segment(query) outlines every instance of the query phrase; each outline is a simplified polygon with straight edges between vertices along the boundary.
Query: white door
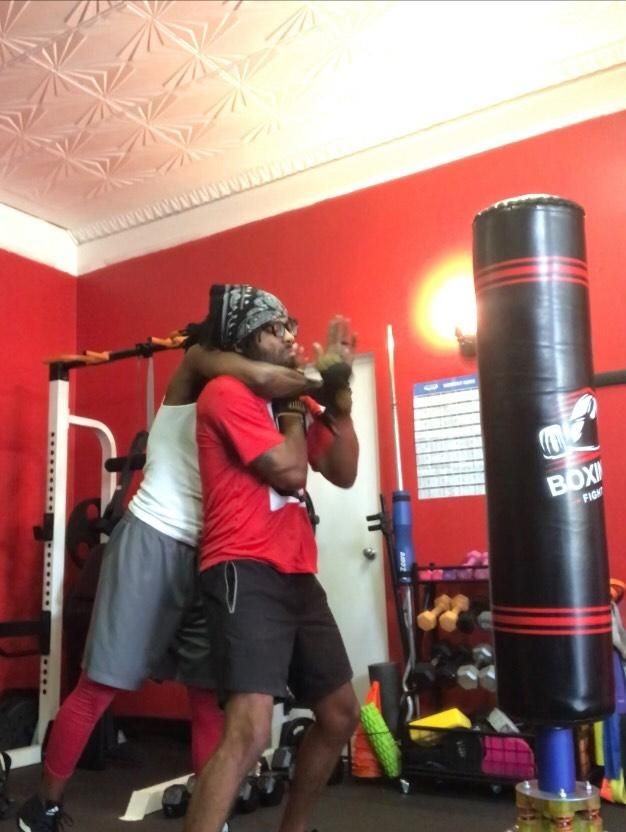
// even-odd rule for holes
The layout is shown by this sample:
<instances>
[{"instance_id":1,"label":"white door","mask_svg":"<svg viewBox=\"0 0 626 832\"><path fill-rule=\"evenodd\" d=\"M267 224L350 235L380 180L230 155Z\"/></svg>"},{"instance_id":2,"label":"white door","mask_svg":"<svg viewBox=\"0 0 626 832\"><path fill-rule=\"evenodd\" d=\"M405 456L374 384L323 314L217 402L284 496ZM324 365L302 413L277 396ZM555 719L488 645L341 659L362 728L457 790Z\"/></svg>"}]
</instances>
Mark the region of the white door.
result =
<instances>
[{"instance_id":1,"label":"white door","mask_svg":"<svg viewBox=\"0 0 626 832\"><path fill-rule=\"evenodd\" d=\"M351 385L353 392L353 419L360 446L358 476L352 489L344 490L330 484L319 474L310 471L307 486L320 520L316 534L319 552L319 578L327 593L330 606L340 628L354 671L354 685L359 700L363 702L369 687L368 664L388 661L388 648L384 570L384 545L381 533L368 531L366 515L379 511L379 461L374 363L372 355L362 355L355 358ZM363 553L367 548L376 552L373 560L367 559Z\"/></svg>"}]
</instances>

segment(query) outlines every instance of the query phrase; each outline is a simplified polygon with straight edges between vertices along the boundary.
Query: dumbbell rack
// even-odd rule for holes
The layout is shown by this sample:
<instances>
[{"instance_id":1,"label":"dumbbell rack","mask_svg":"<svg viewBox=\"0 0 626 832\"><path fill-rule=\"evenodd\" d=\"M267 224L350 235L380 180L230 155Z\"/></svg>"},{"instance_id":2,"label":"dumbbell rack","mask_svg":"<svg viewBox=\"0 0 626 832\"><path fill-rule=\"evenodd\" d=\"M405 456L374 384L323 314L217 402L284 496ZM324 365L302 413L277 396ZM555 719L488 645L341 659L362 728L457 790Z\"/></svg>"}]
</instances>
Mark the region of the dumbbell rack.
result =
<instances>
[{"instance_id":1,"label":"dumbbell rack","mask_svg":"<svg viewBox=\"0 0 626 832\"><path fill-rule=\"evenodd\" d=\"M513 733L473 728L430 728L419 742L413 741L417 735L407 724L401 728L400 743L403 781L425 777L483 783L498 792L504 785L511 785L534 776L534 739L531 732L522 730ZM440 567L430 563L429 570L443 577L415 579L415 591L419 609L431 607L440 594L465 595L471 600L476 597L478 587L482 596L487 595L488 578L484 577L485 566L452 566ZM442 632L438 626L427 632L416 629L418 654L425 661L430 661L433 645L443 641L449 642L454 647L467 647L471 637L457 632ZM470 717L476 709L476 692L454 687L454 704ZM444 691L435 688L427 694L430 713L443 709ZM495 697L487 691L482 691L483 700L491 700L491 707L495 707ZM481 576L475 579L469 578L475 571ZM486 641L491 637L484 631Z\"/></svg>"}]
</instances>

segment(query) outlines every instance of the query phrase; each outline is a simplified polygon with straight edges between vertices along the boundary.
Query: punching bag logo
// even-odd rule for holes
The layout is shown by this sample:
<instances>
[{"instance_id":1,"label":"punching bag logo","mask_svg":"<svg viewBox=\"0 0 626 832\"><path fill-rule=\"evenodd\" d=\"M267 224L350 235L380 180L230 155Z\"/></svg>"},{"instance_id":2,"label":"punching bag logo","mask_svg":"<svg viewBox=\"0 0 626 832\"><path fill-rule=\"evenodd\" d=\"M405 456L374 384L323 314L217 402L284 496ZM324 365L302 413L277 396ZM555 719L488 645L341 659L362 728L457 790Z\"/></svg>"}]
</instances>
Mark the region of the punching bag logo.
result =
<instances>
[{"instance_id":1,"label":"punching bag logo","mask_svg":"<svg viewBox=\"0 0 626 832\"><path fill-rule=\"evenodd\" d=\"M583 502L591 502L602 496L602 466L598 458L599 446L597 428L597 400L591 392L579 390L567 397L563 410L562 418L559 423L546 426L539 431L538 438L543 456L546 460L556 461L549 468L562 473L552 473L545 478L553 498L572 492L582 492Z\"/></svg>"}]
</instances>

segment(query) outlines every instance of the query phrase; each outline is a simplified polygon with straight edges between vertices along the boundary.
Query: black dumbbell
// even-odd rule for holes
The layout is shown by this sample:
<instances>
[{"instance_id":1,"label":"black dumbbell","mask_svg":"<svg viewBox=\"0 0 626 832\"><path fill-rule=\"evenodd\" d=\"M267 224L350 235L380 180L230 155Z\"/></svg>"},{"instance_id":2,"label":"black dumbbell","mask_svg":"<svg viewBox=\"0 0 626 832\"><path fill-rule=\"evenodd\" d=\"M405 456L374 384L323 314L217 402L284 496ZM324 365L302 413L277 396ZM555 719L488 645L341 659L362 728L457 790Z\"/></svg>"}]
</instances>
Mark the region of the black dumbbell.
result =
<instances>
[{"instance_id":1,"label":"black dumbbell","mask_svg":"<svg viewBox=\"0 0 626 832\"><path fill-rule=\"evenodd\" d=\"M243 782L239 790L235 803L235 813L248 814L253 812L258 808L260 795L259 794L258 775L249 775Z\"/></svg>"},{"instance_id":2,"label":"black dumbbell","mask_svg":"<svg viewBox=\"0 0 626 832\"><path fill-rule=\"evenodd\" d=\"M193 774L188 777L186 784L175 784L164 790L162 798L162 807L165 816L169 818L180 817L185 815L192 795L196 780L196 775Z\"/></svg>"},{"instance_id":3,"label":"black dumbbell","mask_svg":"<svg viewBox=\"0 0 626 832\"><path fill-rule=\"evenodd\" d=\"M457 647L454 651L451 657L439 664L436 670L436 682L439 687L449 687L455 684L459 667L471 661L472 653L467 647Z\"/></svg>"},{"instance_id":4,"label":"black dumbbell","mask_svg":"<svg viewBox=\"0 0 626 832\"><path fill-rule=\"evenodd\" d=\"M165 789L162 796L162 810L166 818L177 818L182 817L186 814L190 798L190 793L185 784L174 784Z\"/></svg>"},{"instance_id":5,"label":"black dumbbell","mask_svg":"<svg viewBox=\"0 0 626 832\"><path fill-rule=\"evenodd\" d=\"M296 746L279 746L274 751L267 767L271 771L284 779L288 782L292 781L294 776L297 748Z\"/></svg>"},{"instance_id":6,"label":"black dumbbell","mask_svg":"<svg viewBox=\"0 0 626 832\"><path fill-rule=\"evenodd\" d=\"M429 662L421 662L416 665L411 678L417 692L437 686L449 686L455 684L457 668L465 662L471 661L471 653L467 648L463 647L453 649L445 642L439 642L432 647L433 659Z\"/></svg>"},{"instance_id":7,"label":"black dumbbell","mask_svg":"<svg viewBox=\"0 0 626 832\"><path fill-rule=\"evenodd\" d=\"M297 751L308 730L315 724L314 720L308 717L300 717L283 724L280 737L280 746L276 748L272 756L270 768L274 771L279 773L286 772L289 781L292 781L294 776ZM343 781L344 765L343 760L339 759L328 780L326 785L336 785Z\"/></svg>"},{"instance_id":8,"label":"black dumbbell","mask_svg":"<svg viewBox=\"0 0 626 832\"><path fill-rule=\"evenodd\" d=\"M415 666L412 672L410 681L412 686L417 693L431 688L435 686L437 681L437 668L447 660L451 659L453 652L451 647L445 642L438 642L432 648L432 659L428 662L418 662Z\"/></svg>"},{"instance_id":9,"label":"black dumbbell","mask_svg":"<svg viewBox=\"0 0 626 832\"><path fill-rule=\"evenodd\" d=\"M264 807L271 807L280 805L285 794L287 781L286 776L270 770L261 772L257 781L259 801L260 805Z\"/></svg>"},{"instance_id":10,"label":"black dumbbell","mask_svg":"<svg viewBox=\"0 0 626 832\"><path fill-rule=\"evenodd\" d=\"M295 761L296 746L279 746L274 750L269 767L272 771L288 773Z\"/></svg>"},{"instance_id":11,"label":"black dumbbell","mask_svg":"<svg viewBox=\"0 0 626 832\"><path fill-rule=\"evenodd\" d=\"M478 625L479 615L488 609L488 600L478 599L471 603L470 609L459 614L457 621L457 630L465 634L471 634Z\"/></svg>"},{"instance_id":12,"label":"black dumbbell","mask_svg":"<svg viewBox=\"0 0 626 832\"><path fill-rule=\"evenodd\" d=\"M492 645L488 643L481 643L473 647L472 651L472 655L474 663L479 669L488 665L492 664L494 660L493 649Z\"/></svg>"},{"instance_id":13,"label":"black dumbbell","mask_svg":"<svg viewBox=\"0 0 626 832\"><path fill-rule=\"evenodd\" d=\"M166 818L179 818L186 814L195 782L195 775L191 775L186 784L175 784L166 788L163 793L162 800L162 804L163 812ZM227 821L223 826L221 832L230 832L230 827Z\"/></svg>"}]
</instances>

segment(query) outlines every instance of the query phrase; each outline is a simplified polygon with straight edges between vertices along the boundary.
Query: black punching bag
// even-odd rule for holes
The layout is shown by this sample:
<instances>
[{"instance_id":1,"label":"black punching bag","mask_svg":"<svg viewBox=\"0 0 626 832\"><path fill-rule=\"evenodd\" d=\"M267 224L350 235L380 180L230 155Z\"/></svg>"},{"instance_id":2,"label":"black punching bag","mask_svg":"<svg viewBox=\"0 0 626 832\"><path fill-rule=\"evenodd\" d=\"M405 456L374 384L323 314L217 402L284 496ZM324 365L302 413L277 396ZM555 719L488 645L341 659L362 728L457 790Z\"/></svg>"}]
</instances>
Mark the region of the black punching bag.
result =
<instances>
[{"instance_id":1,"label":"black punching bag","mask_svg":"<svg viewBox=\"0 0 626 832\"><path fill-rule=\"evenodd\" d=\"M557 197L532 195L500 202L479 213L474 220L474 275L478 312L477 341L488 514L491 586L499 707L516 718L541 724L568 724L599 719L613 711L611 621L596 399L594 395L583 209L574 203Z\"/></svg>"}]
</instances>

